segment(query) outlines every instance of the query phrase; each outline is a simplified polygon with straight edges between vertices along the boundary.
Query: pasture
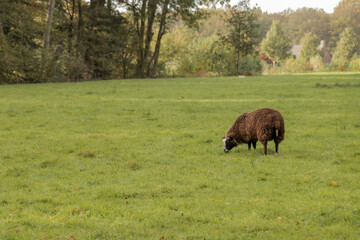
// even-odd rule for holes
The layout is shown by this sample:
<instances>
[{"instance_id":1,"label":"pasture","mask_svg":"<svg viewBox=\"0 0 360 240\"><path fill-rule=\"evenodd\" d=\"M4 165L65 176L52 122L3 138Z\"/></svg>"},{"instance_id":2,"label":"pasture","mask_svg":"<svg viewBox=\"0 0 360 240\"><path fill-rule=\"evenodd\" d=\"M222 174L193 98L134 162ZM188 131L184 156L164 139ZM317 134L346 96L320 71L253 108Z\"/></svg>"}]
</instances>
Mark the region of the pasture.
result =
<instances>
[{"instance_id":1,"label":"pasture","mask_svg":"<svg viewBox=\"0 0 360 240\"><path fill-rule=\"evenodd\" d=\"M360 239L360 74L310 74L249 77L243 79L235 77L218 78L121 80L90 82L0 86L0 239ZM285 140L279 145L279 155L274 155L274 142L268 144L268 156L262 156L262 145L258 142L257 149L248 151L245 144L224 154L221 138L239 115L263 107L279 109L285 120Z\"/></svg>"}]
</instances>

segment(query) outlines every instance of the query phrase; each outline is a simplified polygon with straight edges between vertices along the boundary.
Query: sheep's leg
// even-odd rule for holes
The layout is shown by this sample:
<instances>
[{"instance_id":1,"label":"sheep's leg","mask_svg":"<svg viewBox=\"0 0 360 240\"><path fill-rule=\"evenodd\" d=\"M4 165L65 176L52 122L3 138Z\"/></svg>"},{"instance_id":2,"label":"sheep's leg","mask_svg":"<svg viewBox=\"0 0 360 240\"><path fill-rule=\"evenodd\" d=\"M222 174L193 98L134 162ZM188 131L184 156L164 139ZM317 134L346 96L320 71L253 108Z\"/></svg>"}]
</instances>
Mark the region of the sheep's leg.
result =
<instances>
[{"instance_id":1,"label":"sheep's leg","mask_svg":"<svg viewBox=\"0 0 360 240\"><path fill-rule=\"evenodd\" d=\"M275 152L278 153L278 146L279 144L276 140L275 142Z\"/></svg>"},{"instance_id":2,"label":"sheep's leg","mask_svg":"<svg viewBox=\"0 0 360 240\"><path fill-rule=\"evenodd\" d=\"M267 141L262 141L261 144L262 142L264 149L263 147L264 151L264 155L267 155Z\"/></svg>"},{"instance_id":3,"label":"sheep's leg","mask_svg":"<svg viewBox=\"0 0 360 240\"><path fill-rule=\"evenodd\" d=\"M248 149L250 152L251 148L251 142L249 142L248 145Z\"/></svg>"},{"instance_id":4,"label":"sheep's leg","mask_svg":"<svg viewBox=\"0 0 360 240\"><path fill-rule=\"evenodd\" d=\"M252 144L254 149L256 149L256 141L253 141Z\"/></svg>"}]
</instances>

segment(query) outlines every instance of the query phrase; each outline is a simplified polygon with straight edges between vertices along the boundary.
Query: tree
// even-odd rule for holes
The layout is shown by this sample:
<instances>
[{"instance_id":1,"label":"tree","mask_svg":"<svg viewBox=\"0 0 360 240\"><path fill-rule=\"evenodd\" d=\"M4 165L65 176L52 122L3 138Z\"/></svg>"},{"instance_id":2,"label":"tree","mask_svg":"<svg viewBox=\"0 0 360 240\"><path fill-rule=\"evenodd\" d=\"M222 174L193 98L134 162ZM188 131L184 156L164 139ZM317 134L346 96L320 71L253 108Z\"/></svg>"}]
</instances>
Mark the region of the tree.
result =
<instances>
[{"instance_id":1,"label":"tree","mask_svg":"<svg viewBox=\"0 0 360 240\"><path fill-rule=\"evenodd\" d=\"M126 8L131 15L132 23L136 27L138 48L137 65L137 77L153 77L157 76L158 72L157 66L160 53L161 43L162 39L166 32L168 22L180 18L189 25L193 25L204 15L199 6L207 5L211 3L214 4L218 2L227 2L228 0L223 1L217 0L204 0L200 1L194 0L184 0L180 1L176 0L119 0L120 5ZM157 27L157 31L155 43L153 44L154 30L155 23ZM151 49L152 44L155 49Z\"/></svg>"},{"instance_id":2,"label":"tree","mask_svg":"<svg viewBox=\"0 0 360 240\"><path fill-rule=\"evenodd\" d=\"M285 59L290 55L289 51L290 51L292 46L291 42L287 36L286 36L278 22L274 21L270 29L267 33L266 38L262 41L261 46L261 50L268 56L275 61L274 62L274 63Z\"/></svg>"},{"instance_id":3,"label":"tree","mask_svg":"<svg viewBox=\"0 0 360 240\"><path fill-rule=\"evenodd\" d=\"M330 39L330 14L326 13L324 10L320 9L306 8L305 7L292 12L291 12L282 23L284 27L284 31L290 36L293 44L298 44L303 37L306 33L311 32L317 35L321 40L325 40L328 42Z\"/></svg>"},{"instance_id":4,"label":"tree","mask_svg":"<svg viewBox=\"0 0 360 240\"><path fill-rule=\"evenodd\" d=\"M78 19L76 31L76 59L79 60L80 56L80 50L81 34L83 25L82 10L82 5L81 0L78 0Z\"/></svg>"},{"instance_id":5,"label":"tree","mask_svg":"<svg viewBox=\"0 0 360 240\"><path fill-rule=\"evenodd\" d=\"M345 28L351 26L358 37L360 37L360 0L342 0L334 10L334 12L331 16L331 20L330 24L331 28L331 37L330 46L333 48L339 40L341 34Z\"/></svg>"},{"instance_id":6,"label":"tree","mask_svg":"<svg viewBox=\"0 0 360 240\"><path fill-rule=\"evenodd\" d=\"M73 34L74 24L74 20L76 13L76 0L64 0L64 7L68 17L67 35L68 43L67 42L68 48L68 53L71 57L73 54ZM81 0L77 0L79 1Z\"/></svg>"},{"instance_id":7,"label":"tree","mask_svg":"<svg viewBox=\"0 0 360 240\"><path fill-rule=\"evenodd\" d=\"M164 36L160 54L159 63L164 67L163 74L175 76L175 74L179 74L184 75L185 72L189 73L192 71L191 64L187 64L189 59L188 56L189 48L193 41L195 39L199 38L199 34L194 28L190 28L186 26L182 25L177 26L173 26L169 31L169 33Z\"/></svg>"},{"instance_id":8,"label":"tree","mask_svg":"<svg viewBox=\"0 0 360 240\"><path fill-rule=\"evenodd\" d=\"M265 38L267 33L271 27L273 22L276 21L283 23L283 24L286 23L288 17L289 16L284 13L286 12L279 13L275 13L261 12L263 11L259 8L257 8L256 11L256 13L258 17L257 23L259 26L259 37L258 37L260 41Z\"/></svg>"},{"instance_id":9,"label":"tree","mask_svg":"<svg viewBox=\"0 0 360 240\"><path fill-rule=\"evenodd\" d=\"M45 19L45 6L42 1L22 0L1 0L0 5L0 83L40 82L41 78L41 67L41 58L43 38L43 19Z\"/></svg>"},{"instance_id":10,"label":"tree","mask_svg":"<svg viewBox=\"0 0 360 240\"><path fill-rule=\"evenodd\" d=\"M51 28L53 16L55 4L55 0L49 0L49 4L48 17L47 21L46 26L44 37L44 42L43 57L42 61L43 65L46 63L48 55L48 52L50 44L50 40Z\"/></svg>"},{"instance_id":11,"label":"tree","mask_svg":"<svg viewBox=\"0 0 360 240\"><path fill-rule=\"evenodd\" d=\"M255 8L250 8L250 0L241 0L234 6L230 10L230 16L227 20L227 24L229 25L229 33L225 36L225 40L231 44L234 48L236 52L237 58L236 68L236 72L239 73L239 66L240 58L249 54L252 54L254 50L254 46L256 45L257 41L256 41L258 26L256 23L257 18L255 12Z\"/></svg>"},{"instance_id":12,"label":"tree","mask_svg":"<svg viewBox=\"0 0 360 240\"><path fill-rule=\"evenodd\" d=\"M320 52L317 48L319 44L319 39L316 34L314 34L310 32L309 32L305 34L305 36L300 40L301 46L300 57L308 60L313 57L320 54Z\"/></svg>"},{"instance_id":13,"label":"tree","mask_svg":"<svg viewBox=\"0 0 360 240\"><path fill-rule=\"evenodd\" d=\"M359 42L353 28L349 27L348 27L341 33L339 42L338 43L335 50L333 58L333 65L343 66L346 67L349 63L349 61L358 50L359 48Z\"/></svg>"},{"instance_id":14,"label":"tree","mask_svg":"<svg viewBox=\"0 0 360 240\"><path fill-rule=\"evenodd\" d=\"M113 9L113 5L108 2L107 6L105 0L91 0L89 6L85 9L84 13L86 21L84 24L84 28L83 35L87 37L84 40L84 62L91 72L92 78L107 78L112 77L112 73L116 70L117 57L123 45L120 39L121 39L122 35L127 33L122 29L127 23L121 13Z\"/></svg>"}]
</instances>

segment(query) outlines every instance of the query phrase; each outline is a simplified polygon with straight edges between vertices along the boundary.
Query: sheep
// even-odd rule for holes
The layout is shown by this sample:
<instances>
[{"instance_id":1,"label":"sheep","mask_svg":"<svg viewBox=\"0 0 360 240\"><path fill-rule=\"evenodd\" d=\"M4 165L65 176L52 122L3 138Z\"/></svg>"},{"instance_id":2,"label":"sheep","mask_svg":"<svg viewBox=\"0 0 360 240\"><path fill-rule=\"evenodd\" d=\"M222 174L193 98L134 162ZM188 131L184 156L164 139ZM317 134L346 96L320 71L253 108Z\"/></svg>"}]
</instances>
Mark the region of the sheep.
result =
<instances>
[{"instance_id":1,"label":"sheep","mask_svg":"<svg viewBox=\"0 0 360 240\"><path fill-rule=\"evenodd\" d=\"M278 155L278 146L281 141L284 140L285 135L285 131L284 120L280 112L274 109L268 108L264 108L248 113L244 113L237 118L233 125L227 132L225 137L223 137L224 148L224 152L227 153L233 148L240 144L247 143L248 145L248 149L251 150L251 143L256 150L256 142L259 141L263 144L264 150L264 155L267 155L267 142L273 140L274 140L275 144L275 151Z\"/></svg>"}]
</instances>

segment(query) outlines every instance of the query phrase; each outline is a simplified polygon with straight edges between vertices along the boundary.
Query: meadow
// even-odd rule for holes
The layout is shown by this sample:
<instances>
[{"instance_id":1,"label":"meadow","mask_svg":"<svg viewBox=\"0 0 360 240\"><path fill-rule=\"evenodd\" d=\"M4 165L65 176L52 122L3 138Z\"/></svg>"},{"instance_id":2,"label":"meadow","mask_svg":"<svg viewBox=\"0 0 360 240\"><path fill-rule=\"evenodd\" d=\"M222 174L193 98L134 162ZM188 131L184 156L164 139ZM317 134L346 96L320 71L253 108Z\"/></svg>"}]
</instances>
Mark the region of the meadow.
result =
<instances>
[{"instance_id":1,"label":"meadow","mask_svg":"<svg viewBox=\"0 0 360 240\"><path fill-rule=\"evenodd\" d=\"M306 74L302 75L277 75L273 76L175 79L142 79L68 83L56 83L25 85L0 85L0 239L356 239L360 239L360 74ZM274 142L268 143L268 156L262 155L262 145L258 142L258 149L249 151L245 144L224 154L221 138L239 115L263 107L279 109L285 120L285 140L279 145L279 155L274 154Z\"/></svg>"}]
</instances>

